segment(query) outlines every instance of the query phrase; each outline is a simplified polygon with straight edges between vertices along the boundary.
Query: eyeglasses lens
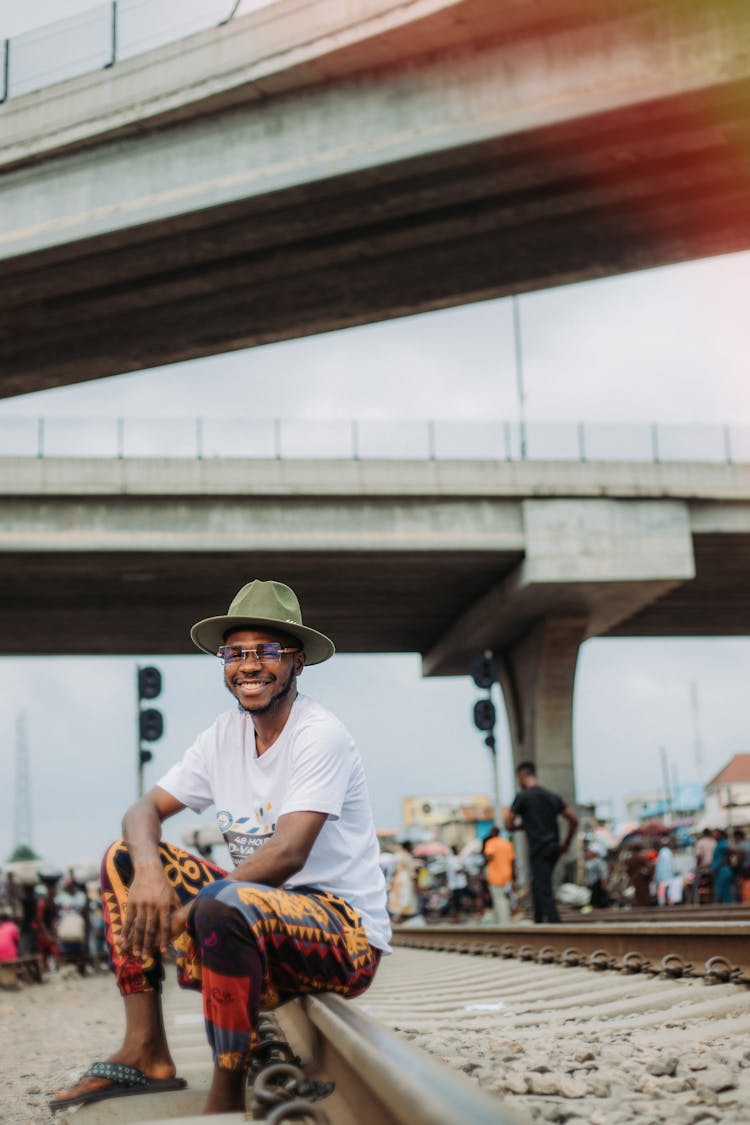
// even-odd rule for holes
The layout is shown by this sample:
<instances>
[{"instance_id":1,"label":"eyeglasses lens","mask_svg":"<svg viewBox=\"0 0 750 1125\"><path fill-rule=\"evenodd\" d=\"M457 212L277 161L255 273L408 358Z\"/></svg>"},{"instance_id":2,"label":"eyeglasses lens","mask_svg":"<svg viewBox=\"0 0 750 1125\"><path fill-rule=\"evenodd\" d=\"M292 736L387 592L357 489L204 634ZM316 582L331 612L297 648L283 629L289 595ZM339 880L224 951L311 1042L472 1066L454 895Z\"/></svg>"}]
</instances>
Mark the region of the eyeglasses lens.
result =
<instances>
[{"instance_id":1,"label":"eyeglasses lens","mask_svg":"<svg viewBox=\"0 0 750 1125\"><path fill-rule=\"evenodd\" d=\"M225 666L244 661L251 657L259 663L278 663L285 649L279 643L265 643L253 648L247 648L238 645L222 646L219 650L218 656Z\"/></svg>"}]
</instances>

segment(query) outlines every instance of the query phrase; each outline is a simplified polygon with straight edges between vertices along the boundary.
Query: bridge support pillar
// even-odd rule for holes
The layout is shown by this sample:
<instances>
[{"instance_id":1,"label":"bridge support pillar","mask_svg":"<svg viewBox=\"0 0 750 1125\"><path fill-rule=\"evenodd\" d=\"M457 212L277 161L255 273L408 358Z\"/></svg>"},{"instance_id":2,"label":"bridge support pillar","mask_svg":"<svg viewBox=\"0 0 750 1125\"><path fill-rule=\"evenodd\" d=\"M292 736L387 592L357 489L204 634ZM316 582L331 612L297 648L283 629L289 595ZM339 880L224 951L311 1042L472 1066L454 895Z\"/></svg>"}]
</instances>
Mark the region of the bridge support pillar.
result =
<instances>
[{"instance_id":1,"label":"bridge support pillar","mask_svg":"<svg viewBox=\"0 0 750 1125\"><path fill-rule=\"evenodd\" d=\"M580 616L550 616L539 621L515 644L496 653L498 677L504 698L510 727L514 769L524 758L535 761L542 784L561 795L568 804L575 807L576 793L573 752L573 733L572 720L574 680L579 647L586 636L587 618Z\"/></svg>"}]
</instances>

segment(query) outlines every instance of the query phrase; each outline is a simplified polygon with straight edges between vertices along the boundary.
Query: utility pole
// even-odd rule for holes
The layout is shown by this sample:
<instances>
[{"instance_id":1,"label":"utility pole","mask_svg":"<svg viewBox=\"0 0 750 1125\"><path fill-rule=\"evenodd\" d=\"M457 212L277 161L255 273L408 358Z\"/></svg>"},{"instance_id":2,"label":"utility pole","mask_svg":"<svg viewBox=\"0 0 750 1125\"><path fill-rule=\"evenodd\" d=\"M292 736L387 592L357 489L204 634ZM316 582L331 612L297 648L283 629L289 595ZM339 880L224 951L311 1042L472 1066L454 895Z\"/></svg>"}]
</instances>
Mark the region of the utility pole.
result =
<instances>
[{"instance_id":1,"label":"utility pole","mask_svg":"<svg viewBox=\"0 0 750 1125\"><path fill-rule=\"evenodd\" d=\"M672 796L667 759L666 748L661 745L660 751L665 798L668 812L668 818L670 825L673 818Z\"/></svg>"},{"instance_id":2,"label":"utility pole","mask_svg":"<svg viewBox=\"0 0 750 1125\"><path fill-rule=\"evenodd\" d=\"M698 685L696 681L691 681L690 686L690 693L693 730L694 764L695 762L696 779L700 782L702 777L703 767L703 749L700 724L700 713Z\"/></svg>"},{"instance_id":3,"label":"utility pole","mask_svg":"<svg viewBox=\"0 0 750 1125\"><path fill-rule=\"evenodd\" d=\"M16 717L15 793L14 820L14 848L24 845L28 848L32 848L32 823L30 769L28 746L27 712L20 709Z\"/></svg>"}]
</instances>

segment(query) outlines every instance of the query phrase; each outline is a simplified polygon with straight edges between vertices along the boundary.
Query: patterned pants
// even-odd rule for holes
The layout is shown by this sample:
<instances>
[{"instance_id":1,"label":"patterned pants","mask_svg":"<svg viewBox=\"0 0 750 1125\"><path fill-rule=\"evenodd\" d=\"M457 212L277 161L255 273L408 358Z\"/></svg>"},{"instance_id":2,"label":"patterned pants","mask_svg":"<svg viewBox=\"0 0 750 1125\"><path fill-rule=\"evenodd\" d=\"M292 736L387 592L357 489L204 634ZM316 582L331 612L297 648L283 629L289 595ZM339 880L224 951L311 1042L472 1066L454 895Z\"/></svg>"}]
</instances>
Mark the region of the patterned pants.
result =
<instances>
[{"instance_id":1,"label":"patterned pants","mask_svg":"<svg viewBox=\"0 0 750 1125\"><path fill-rule=\"evenodd\" d=\"M343 899L314 888L298 888L293 892L257 884L228 881L222 868L172 845L161 842L159 850L164 872L182 904L196 900L187 931L174 941L179 985L202 991L206 1029L216 1065L227 1070L245 1070L257 1041L258 1013L302 993L333 991L350 998L362 994L372 981L381 952L370 946L358 915ZM160 990L164 974L159 955L142 959L118 953L118 939L121 933L133 869L126 845L120 839L107 850L101 869L102 899L111 964L122 995Z\"/></svg>"}]
</instances>

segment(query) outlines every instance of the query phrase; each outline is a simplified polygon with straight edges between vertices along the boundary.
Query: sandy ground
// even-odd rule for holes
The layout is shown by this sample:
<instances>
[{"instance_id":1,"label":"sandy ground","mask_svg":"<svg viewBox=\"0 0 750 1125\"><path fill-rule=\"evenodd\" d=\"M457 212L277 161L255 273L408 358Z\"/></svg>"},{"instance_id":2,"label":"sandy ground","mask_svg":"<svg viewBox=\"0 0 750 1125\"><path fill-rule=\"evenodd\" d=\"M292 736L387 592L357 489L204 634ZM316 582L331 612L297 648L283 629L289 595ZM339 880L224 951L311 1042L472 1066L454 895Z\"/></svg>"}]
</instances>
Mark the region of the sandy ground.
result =
<instances>
[{"instance_id":1,"label":"sandy ground","mask_svg":"<svg viewBox=\"0 0 750 1125\"><path fill-rule=\"evenodd\" d=\"M2 1033L0 1076L0 1120L5 1125L48 1125L56 1119L47 1106L47 1094L70 1084L94 1061L106 1057L119 1044L123 1026L121 1002L110 973L105 969L82 979L74 969L65 968L60 972L46 977L43 984L24 984L16 991L0 990L0 1026Z\"/></svg>"}]
</instances>

